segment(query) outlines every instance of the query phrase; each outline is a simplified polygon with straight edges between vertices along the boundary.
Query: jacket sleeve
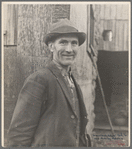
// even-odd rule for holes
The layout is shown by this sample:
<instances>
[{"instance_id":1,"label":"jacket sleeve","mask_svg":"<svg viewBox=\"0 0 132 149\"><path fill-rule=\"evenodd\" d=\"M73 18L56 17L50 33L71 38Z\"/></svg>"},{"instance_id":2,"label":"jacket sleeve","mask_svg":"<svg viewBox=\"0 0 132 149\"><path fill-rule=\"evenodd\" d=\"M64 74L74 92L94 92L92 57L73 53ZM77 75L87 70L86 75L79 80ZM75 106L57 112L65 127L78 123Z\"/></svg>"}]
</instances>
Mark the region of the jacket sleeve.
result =
<instances>
[{"instance_id":1,"label":"jacket sleeve","mask_svg":"<svg viewBox=\"0 0 132 149\"><path fill-rule=\"evenodd\" d=\"M46 93L45 95L46 86L41 83L40 84L40 79L37 79L30 77L26 82L23 87L19 95L18 99L13 115L9 129L8 134L8 146L26 146L26 147L31 145L33 137L39 121L40 117L42 103L46 100Z\"/></svg>"}]
</instances>

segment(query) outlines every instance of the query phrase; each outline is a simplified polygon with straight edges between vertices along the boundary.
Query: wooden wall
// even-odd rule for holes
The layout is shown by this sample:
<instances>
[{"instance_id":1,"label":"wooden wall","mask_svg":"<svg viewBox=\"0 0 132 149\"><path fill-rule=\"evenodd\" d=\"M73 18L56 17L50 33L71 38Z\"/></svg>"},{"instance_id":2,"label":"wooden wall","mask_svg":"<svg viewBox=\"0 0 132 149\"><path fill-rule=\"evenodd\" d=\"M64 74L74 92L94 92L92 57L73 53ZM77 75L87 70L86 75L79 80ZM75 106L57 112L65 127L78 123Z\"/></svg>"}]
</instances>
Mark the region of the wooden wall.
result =
<instances>
[{"instance_id":1,"label":"wooden wall","mask_svg":"<svg viewBox=\"0 0 132 149\"><path fill-rule=\"evenodd\" d=\"M130 17L129 13L130 9L129 4L95 4L97 5L92 5L95 19L95 37L98 41L98 49L101 50L119 51L125 51L129 50L129 29ZM103 30L112 30L113 34L113 38L112 42L107 41L103 41L102 34Z\"/></svg>"}]
</instances>

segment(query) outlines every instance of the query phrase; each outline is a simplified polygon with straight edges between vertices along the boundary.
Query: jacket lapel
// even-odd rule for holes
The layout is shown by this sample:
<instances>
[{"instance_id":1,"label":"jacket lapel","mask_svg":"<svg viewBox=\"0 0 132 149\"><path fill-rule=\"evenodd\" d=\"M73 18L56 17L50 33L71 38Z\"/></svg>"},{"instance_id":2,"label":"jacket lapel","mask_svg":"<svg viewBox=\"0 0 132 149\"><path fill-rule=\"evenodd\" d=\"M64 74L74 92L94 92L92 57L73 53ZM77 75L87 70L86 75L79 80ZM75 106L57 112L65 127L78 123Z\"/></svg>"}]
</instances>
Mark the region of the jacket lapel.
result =
<instances>
[{"instance_id":1,"label":"jacket lapel","mask_svg":"<svg viewBox=\"0 0 132 149\"><path fill-rule=\"evenodd\" d=\"M52 61L48 66L47 68L51 71L56 78L62 89L66 97L66 98L68 101L75 115L76 115L76 114L73 109L72 104L71 98L72 100L72 98L70 90L68 87L68 85L67 85L65 80L62 75L60 71L57 67Z\"/></svg>"},{"instance_id":2,"label":"jacket lapel","mask_svg":"<svg viewBox=\"0 0 132 149\"><path fill-rule=\"evenodd\" d=\"M71 76L74 82L77 92L77 94L79 102L80 108L80 112L82 116L87 116L87 112L84 104L82 92L78 84L74 78L73 75Z\"/></svg>"},{"instance_id":3,"label":"jacket lapel","mask_svg":"<svg viewBox=\"0 0 132 149\"><path fill-rule=\"evenodd\" d=\"M87 117L87 113L85 105L83 100L83 96L80 88L78 84L72 75L72 78L74 82L77 92L79 102L80 108L80 115L81 127L80 128L81 132L80 130L81 134L84 134L85 133L85 129L88 121Z\"/></svg>"}]
</instances>

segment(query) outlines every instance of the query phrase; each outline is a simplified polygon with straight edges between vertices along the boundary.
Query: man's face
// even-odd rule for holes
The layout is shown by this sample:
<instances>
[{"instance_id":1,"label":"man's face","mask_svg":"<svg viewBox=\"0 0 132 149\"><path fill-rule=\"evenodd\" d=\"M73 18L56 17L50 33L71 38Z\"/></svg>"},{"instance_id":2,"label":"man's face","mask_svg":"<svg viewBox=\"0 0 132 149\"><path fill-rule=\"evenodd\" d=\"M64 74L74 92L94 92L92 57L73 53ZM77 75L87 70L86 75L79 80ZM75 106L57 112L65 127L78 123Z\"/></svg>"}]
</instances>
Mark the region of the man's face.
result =
<instances>
[{"instance_id":1,"label":"man's face","mask_svg":"<svg viewBox=\"0 0 132 149\"><path fill-rule=\"evenodd\" d=\"M68 35L66 36L62 36L58 38L53 42L51 44L51 50L53 53L53 60L55 61L62 66L64 66L64 67L72 64L77 54L78 49L79 45L79 43L78 39L75 35L73 36L69 35L71 36Z\"/></svg>"}]
</instances>

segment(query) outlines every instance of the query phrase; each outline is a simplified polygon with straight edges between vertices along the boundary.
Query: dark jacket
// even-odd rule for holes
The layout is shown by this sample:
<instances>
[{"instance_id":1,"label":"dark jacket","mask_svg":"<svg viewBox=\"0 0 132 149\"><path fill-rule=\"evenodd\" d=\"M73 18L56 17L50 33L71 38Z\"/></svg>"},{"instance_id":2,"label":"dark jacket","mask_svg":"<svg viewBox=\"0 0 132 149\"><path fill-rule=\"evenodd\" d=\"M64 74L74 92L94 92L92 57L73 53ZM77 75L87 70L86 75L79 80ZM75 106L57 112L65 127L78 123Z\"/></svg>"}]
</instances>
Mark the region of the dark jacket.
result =
<instances>
[{"instance_id":1,"label":"dark jacket","mask_svg":"<svg viewBox=\"0 0 132 149\"><path fill-rule=\"evenodd\" d=\"M71 103L71 93L60 71L52 61L51 64L46 68L36 72L31 75L27 78L21 91L16 105L9 130L8 135L9 142L9 146L68 146L76 146L76 126L78 117L74 112ZM85 130L87 123L87 115L81 91L73 76L72 77L75 84L79 101L80 108L81 126L81 135L84 144L86 145L86 141L84 138Z\"/></svg>"}]
</instances>

